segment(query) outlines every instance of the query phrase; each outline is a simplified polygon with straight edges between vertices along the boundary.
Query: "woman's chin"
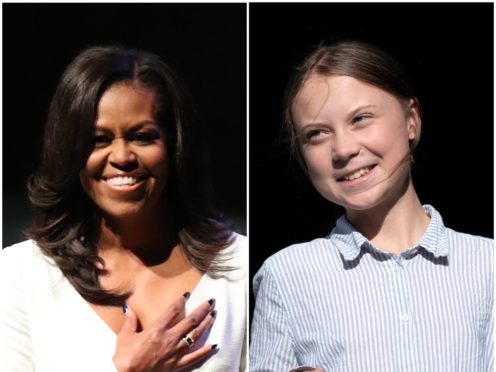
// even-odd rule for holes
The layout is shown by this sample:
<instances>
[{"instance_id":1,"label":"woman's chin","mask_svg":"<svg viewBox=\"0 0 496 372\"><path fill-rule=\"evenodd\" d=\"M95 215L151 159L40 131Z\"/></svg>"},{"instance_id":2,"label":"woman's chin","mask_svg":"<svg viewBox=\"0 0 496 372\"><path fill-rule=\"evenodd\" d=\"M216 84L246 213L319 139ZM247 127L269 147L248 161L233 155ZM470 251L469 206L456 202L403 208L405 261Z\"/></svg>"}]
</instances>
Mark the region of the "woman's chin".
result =
<instances>
[{"instance_id":1,"label":"woman's chin","mask_svg":"<svg viewBox=\"0 0 496 372\"><path fill-rule=\"evenodd\" d=\"M102 212L105 217L114 220L123 220L138 219L146 214L146 210L141 203L124 203L124 205L116 205L111 208L101 208Z\"/></svg>"}]
</instances>

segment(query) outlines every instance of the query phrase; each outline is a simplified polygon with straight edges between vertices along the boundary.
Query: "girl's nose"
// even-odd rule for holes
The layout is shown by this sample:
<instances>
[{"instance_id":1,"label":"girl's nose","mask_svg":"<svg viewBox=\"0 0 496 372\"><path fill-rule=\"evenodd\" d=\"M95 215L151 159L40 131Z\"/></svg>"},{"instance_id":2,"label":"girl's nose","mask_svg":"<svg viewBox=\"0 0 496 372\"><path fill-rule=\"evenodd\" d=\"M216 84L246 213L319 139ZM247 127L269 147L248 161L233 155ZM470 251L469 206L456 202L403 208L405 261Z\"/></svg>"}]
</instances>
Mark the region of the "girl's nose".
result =
<instances>
[{"instance_id":1,"label":"girl's nose","mask_svg":"<svg viewBox=\"0 0 496 372\"><path fill-rule=\"evenodd\" d=\"M336 162L342 161L346 161L355 156L360 152L360 145L358 141L357 142L352 133L341 132L343 133L336 133L332 145L332 160Z\"/></svg>"}]
</instances>

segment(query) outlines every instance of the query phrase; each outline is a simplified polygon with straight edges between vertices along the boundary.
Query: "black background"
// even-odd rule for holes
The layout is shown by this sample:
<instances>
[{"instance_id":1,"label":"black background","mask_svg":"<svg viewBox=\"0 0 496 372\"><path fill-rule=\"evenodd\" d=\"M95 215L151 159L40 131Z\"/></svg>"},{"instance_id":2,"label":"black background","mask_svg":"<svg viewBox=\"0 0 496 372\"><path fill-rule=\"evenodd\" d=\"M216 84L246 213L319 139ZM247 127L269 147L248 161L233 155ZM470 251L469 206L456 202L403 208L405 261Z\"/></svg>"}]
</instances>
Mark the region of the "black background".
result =
<instances>
[{"instance_id":1,"label":"black background","mask_svg":"<svg viewBox=\"0 0 496 372\"><path fill-rule=\"evenodd\" d=\"M463 232L493 237L493 4L432 4L426 3L392 4L355 3L345 4L272 4L250 3L249 63L250 207L249 231L250 243L250 271L252 276L266 257L287 245L311 239L329 232L333 222L333 209L316 194L307 182L295 179L284 142L280 139L282 94L293 67L318 43L327 38L357 38L383 48L401 62L414 81L423 112L422 137L415 156L414 183L422 201L434 205L441 213L447 226ZM239 231L244 232L246 197L246 4L3 4L3 246L22 239L19 231L29 223L30 215L25 196L25 180L37 164L42 130L51 96L63 70L83 47L116 42L156 52L186 80L196 102L196 106L208 129L206 141L212 156L212 176L220 208L237 223Z\"/></svg>"},{"instance_id":2,"label":"black background","mask_svg":"<svg viewBox=\"0 0 496 372\"><path fill-rule=\"evenodd\" d=\"M246 4L3 4L3 246L23 239L20 230L30 224L31 215L27 201L25 184L28 175L34 170L39 158L42 132L50 100L61 74L70 61L84 48L89 46L117 43L150 51L160 55L187 83L203 125L207 128L205 138L211 157L211 170L218 208L235 222L238 231L246 233L246 15Z\"/></svg>"},{"instance_id":3,"label":"black background","mask_svg":"<svg viewBox=\"0 0 496 372\"><path fill-rule=\"evenodd\" d=\"M265 258L280 249L294 243L306 241L329 233L333 226L335 210L313 190L307 181L301 181L293 175L286 144L281 138L282 118L282 96L293 67L310 51L322 41L346 38L358 39L375 45L389 52L403 65L413 81L422 109L423 121L421 140L416 152L413 172L414 184L422 202L432 204L441 214L447 226L459 231L491 237L493 232L493 4L432 4L426 3L404 4L255 4L251 3L250 10L249 66L250 70L250 130L250 212L249 217L250 255L250 272L252 277Z\"/></svg>"}]
</instances>

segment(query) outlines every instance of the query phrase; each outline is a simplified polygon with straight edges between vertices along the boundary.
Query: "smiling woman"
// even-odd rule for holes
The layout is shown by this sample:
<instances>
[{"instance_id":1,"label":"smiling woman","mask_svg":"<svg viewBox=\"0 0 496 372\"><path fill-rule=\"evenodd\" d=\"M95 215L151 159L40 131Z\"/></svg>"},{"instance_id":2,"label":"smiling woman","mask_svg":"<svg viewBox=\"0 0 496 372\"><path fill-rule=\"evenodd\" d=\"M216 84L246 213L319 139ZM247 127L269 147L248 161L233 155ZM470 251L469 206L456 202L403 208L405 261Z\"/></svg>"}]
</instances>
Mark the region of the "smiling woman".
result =
<instances>
[{"instance_id":1,"label":"smiling woman","mask_svg":"<svg viewBox=\"0 0 496 372\"><path fill-rule=\"evenodd\" d=\"M44 137L41 167L29 180L29 196L35 212L35 220L29 232L31 239L4 249L0 257L0 356L0 369L11 371L118 371L244 370L246 335L246 242L210 206L204 190L206 179L199 177L202 158L194 124L190 119L184 86L174 72L157 55L140 50L110 46L88 48L80 53L64 72L51 103Z\"/></svg>"},{"instance_id":2,"label":"smiling woman","mask_svg":"<svg viewBox=\"0 0 496 372\"><path fill-rule=\"evenodd\" d=\"M131 83L114 84L103 94L98 106L94 140L94 149L88 158L80 176L83 188L93 201L108 218L113 220L125 217L141 218L143 220L159 215L165 215L166 208L165 191L168 170L165 134L158 123L154 122L155 112L155 94L147 88L141 88Z\"/></svg>"}]
</instances>

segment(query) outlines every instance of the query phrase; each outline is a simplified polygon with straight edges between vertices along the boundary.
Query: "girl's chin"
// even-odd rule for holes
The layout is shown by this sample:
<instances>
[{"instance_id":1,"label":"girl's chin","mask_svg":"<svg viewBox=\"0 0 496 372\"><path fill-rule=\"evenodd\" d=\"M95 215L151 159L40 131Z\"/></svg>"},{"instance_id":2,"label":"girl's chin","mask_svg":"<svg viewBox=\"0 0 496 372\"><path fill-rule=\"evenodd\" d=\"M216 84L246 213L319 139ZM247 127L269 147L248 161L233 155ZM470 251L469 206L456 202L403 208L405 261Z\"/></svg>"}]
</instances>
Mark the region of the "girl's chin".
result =
<instances>
[{"instance_id":1,"label":"girl's chin","mask_svg":"<svg viewBox=\"0 0 496 372\"><path fill-rule=\"evenodd\" d=\"M337 197L334 195L328 197L321 193L322 196L331 202L342 207L347 210L351 210L364 211L375 207L380 204L381 198L377 195L371 190L366 191L352 195L344 195L340 197Z\"/></svg>"}]
</instances>

